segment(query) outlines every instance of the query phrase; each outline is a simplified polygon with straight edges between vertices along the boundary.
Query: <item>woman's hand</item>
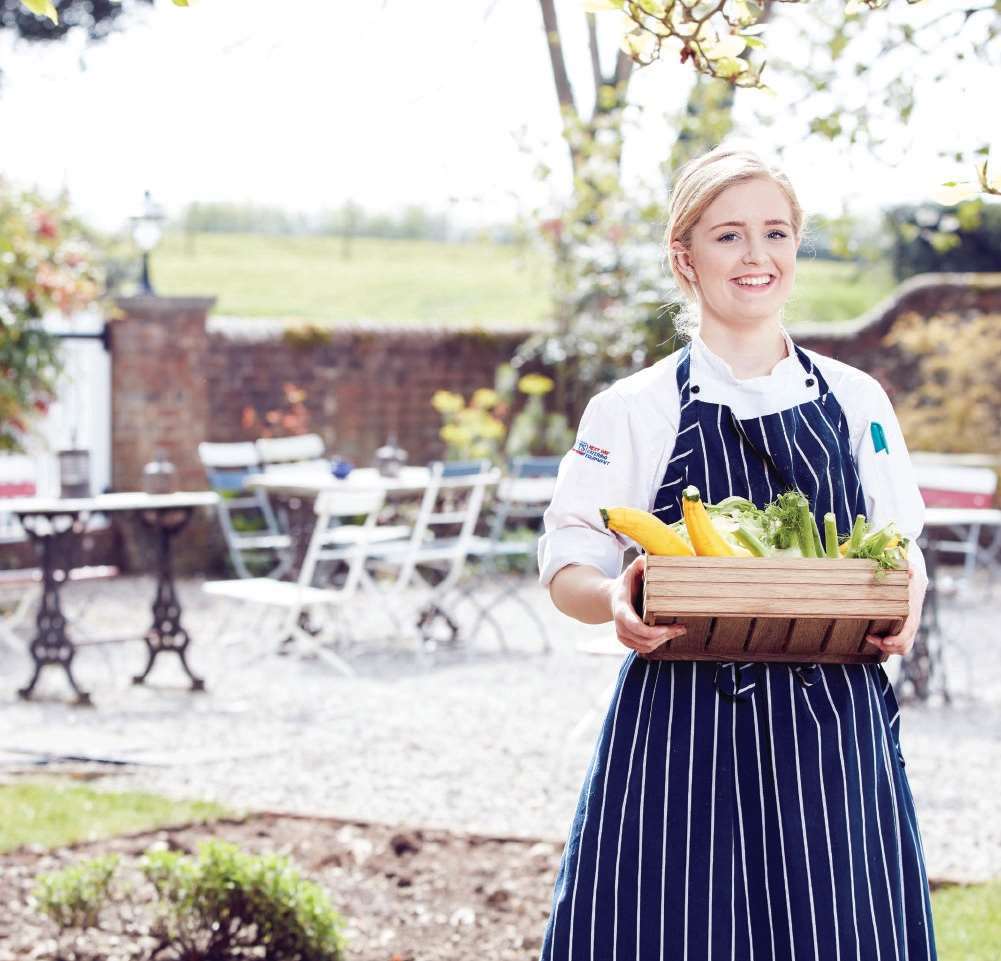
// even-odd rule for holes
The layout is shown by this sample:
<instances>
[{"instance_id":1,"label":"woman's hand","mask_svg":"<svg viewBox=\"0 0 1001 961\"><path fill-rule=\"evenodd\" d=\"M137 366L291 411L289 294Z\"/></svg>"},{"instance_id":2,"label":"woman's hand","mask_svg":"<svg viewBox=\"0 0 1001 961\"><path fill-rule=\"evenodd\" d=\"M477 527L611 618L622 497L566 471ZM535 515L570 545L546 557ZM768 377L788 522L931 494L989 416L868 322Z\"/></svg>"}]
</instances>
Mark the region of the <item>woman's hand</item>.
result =
<instances>
[{"instance_id":1,"label":"woman's hand","mask_svg":"<svg viewBox=\"0 0 1001 961\"><path fill-rule=\"evenodd\" d=\"M688 631L683 625L666 625L650 626L645 624L637 613L635 602L642 592L645 558L642 554L634 560L612 583L610 593L613 620L619 642L625 646L640 653L649 653L669 639L683 635Z\"/></svg>"},{"instance_id":2,"label":"woman's hand","mask_svg":"<svg viewBox=\"0 0 1001 961\"><path fill-rule=\"evenodd\" d=\"M904 657L913 647L920 620L927 583L927 578L915 579L913 566L909 566L908 574L909 580L909 613L899 633L886 635L866 634L866 640L887 654L897 654Z\"/></svg>"}]
</instances>

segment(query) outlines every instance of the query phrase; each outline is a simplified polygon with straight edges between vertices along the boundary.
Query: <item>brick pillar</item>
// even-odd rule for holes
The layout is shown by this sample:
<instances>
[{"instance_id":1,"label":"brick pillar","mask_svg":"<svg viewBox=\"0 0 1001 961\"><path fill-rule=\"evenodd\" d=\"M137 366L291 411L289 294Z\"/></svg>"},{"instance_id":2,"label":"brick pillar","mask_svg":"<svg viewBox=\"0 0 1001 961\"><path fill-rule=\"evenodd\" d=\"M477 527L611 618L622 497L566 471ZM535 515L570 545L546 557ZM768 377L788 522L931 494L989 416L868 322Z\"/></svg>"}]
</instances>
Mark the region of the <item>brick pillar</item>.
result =
<instances>
[{"instance_id":1,"label":"brick pillar","mask_svg":"<svg viewBox=\"0 0 1001 961\"><path fill-rule=\"evenodd\" d=\"M108 321L112 366L112 487L114 491L141 490L143 467L162 449L176 468L178 490L205 490L207 482L197 454L197 444L207 437L209 411L205 371L208 342L205 319L216 299L142 296L117 300L118 315ZM199 512L175 543L177 567L182 572L203 572L218 566L221 537L215 515ZM135 536L133 524L117 523L123 537L125 565L132 569L149 569Z\"/></svg>"}]
</instances>

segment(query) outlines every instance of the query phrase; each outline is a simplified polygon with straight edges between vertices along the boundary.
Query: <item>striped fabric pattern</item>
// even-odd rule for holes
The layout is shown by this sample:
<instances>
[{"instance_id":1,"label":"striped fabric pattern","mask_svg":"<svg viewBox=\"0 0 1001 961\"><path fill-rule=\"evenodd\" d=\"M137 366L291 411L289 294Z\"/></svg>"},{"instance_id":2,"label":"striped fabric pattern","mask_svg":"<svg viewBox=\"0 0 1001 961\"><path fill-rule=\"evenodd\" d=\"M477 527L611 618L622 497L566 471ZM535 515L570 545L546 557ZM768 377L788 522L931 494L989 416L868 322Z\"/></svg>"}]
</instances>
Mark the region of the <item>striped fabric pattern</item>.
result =
<instances>
[{"instance_id":1,"label":"striped fabric pattern","mask_svg":"<svg viewBox=\"0 0 1001 961\"><path fill-rule=\"evenodd\" d=\"M934 961L936 951L923 849L899 740L899 707L882 665L826 665L647 661L630 652L624 660L589 766L557 875L539 961L797 961ZM699 401L690 391L687 349L677 365L683 415L656 505L669 523L681 516L675 488L695 483L709 502L737 493L761 505L792 485L804 490L819 515L834 509L842 531L866 508L841 407L806 354L796 347L805 371L819 383L817 401L750 421L737 421L728 408Z\"/></svg>"}]
</instances>

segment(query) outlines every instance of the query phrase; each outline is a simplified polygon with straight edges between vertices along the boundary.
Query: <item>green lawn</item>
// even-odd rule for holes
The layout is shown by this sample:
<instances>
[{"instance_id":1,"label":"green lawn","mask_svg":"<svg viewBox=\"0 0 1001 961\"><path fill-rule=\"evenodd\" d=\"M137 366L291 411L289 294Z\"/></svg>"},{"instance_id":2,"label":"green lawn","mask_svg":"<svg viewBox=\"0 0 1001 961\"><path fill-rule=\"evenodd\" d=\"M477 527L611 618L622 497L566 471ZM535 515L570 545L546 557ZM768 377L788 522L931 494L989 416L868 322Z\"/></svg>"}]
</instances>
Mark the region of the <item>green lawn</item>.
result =
<instances>
[{"instance_id":1,"label":"green lawn","mask_svg":"<svg viewBox=\"0 0 1001 961\"><path fill-rule=\"evenodd\" d=\"M949 886L933 892L932 899L939 961L1001 961L1001 881L988 884L971 886Z\"/></svg>"},{"instance_id":2,"label":"green lawn","mask_svg":"<svg viewBox=\"0 0 1001 961\"><path fill-rule=\"evenodd\" d=\"M364 320L403 326L427 324L466 327L534 329L544 323L548 310L548 267L538 254L510 245L487 243L448 244L435 242L359 238L352 241L348 257L340 238L218 234L169 234L153 256L152 273L158 292L167 295L216 295L218 313L248 317L275 317L322 325ZM893 286L888 268L877 265L858 274L852 265L804 259L798 264L796 293L786 308L786 322L852 319L889 293Z\"/></svg>"},{"instance_id":3,"label":"green lawn","mask_svg":"<svg viewBox=\"0 0 1001 961\"><path fill-rule=\"evenodd\" d=\"M47 848L181 823L214 819L232 813L218 805L196 801L175 801L159 796L141 793L107 793L63 779L51 778L0 784L0 853L24 844L40 844Z\"/></svg>"},{"instance_id":4,"label":"green lawn","mask_svg":"<svg viewBox=\"0 0 1001 961\"><path fill-rule=\"evenodd\" d=\"M217 312L229 315L290 318L320 325L362 320L396 324L535 328L542 323L547 310L546 271L536 258L526 261L517 247L487 243L451 244L433 242L358 238L351 242L349 257L340 238L202 234L188 240L182 235L169 236L154 255L152 269L158 292L169 295L206 294L218 296Z\"/></svg>"},{"instance_id":5,"label":"green lawn","mask_svg":"<svg viewBox=\"0 0 1001 961\"><path fill-rule=\"evenodd\" d=\"M197 820L208 820L232 814L217 805L201 802L179 802L149 794L105 792L64 780L49 778L0 785L0 853L29 842L55 848L71 843ZM933 892L932 899L939 961L1001 961L1001 885L1000 881L979 885L946 887Z\"/></svg>"},{"instance_id":6,"label":"green lawn","mask_svg":"<svg viewBox=\"0 0 1001 961\"><path fill-rule=\"evenodd\" d=\"M858 269L852 264L803 258L797 263L796 284L793 294L785 307L785 321L792 330L797 322L842 321L856 318L891 293L895 285L889 265L877 264Z\"/></svg>"}]
</instances>

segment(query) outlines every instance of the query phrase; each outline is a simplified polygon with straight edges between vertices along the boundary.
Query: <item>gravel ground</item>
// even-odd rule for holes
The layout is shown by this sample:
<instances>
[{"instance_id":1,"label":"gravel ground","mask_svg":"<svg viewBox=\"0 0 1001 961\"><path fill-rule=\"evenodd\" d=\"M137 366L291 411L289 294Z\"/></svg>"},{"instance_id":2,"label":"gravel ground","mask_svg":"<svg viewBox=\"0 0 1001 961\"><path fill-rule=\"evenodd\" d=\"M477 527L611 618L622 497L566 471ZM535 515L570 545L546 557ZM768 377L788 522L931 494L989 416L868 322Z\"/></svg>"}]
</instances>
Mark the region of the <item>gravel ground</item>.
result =
<instances>
[{"instance_id":1,"label":"gravel ground","mask_svg":"<svg viewBox=\"0 0 1001 961\"><path fill-rule=\"evenodd\" d=\"M73 706L62 673L47 667L33 701L21 702L14 691L31 675L27 656L0 643L0 773L30 770L49 754L47 768L70 763L54 757L103 758L104 762L72 762L109 772L100 782L110 788L152 789L169 795L215 799L243 810L280 810L560 841L566 836L611 685L623 656L607 626L584 626L559 614L537 583L526 581L521 591L547 625L553 651L544 653L534 624L513 604L500 609L509 647L504 651L487 629L467 651L443 650L422 666L402 643L375 640L346 652L357 676L347 678L319 660L276 654L275 620L256 609L205 595L196 580L178 585L192 642L190 665L207 680L206 693L191 693L173 655L161 657L146 686L132 686L129 679L146 663L141 641L80 649L74 664L79 680L93 695L95 708ZM981 584L962 601L950 600L942 612L948 638L946 666L953 702L904 706L901 737L932 879L942 880L1001 878L1001 822L995 814L1001 792L1001 661L997 653L996 624L1001 605ZM90 634L141 634L147 622L152 580L140 577L66 589L69 608L89 602L75 623ZM377 610L354 617L357 636L386 634ZM580 646L604 647L610 654L583 653Z\"/></svg>"}]
</instances>

